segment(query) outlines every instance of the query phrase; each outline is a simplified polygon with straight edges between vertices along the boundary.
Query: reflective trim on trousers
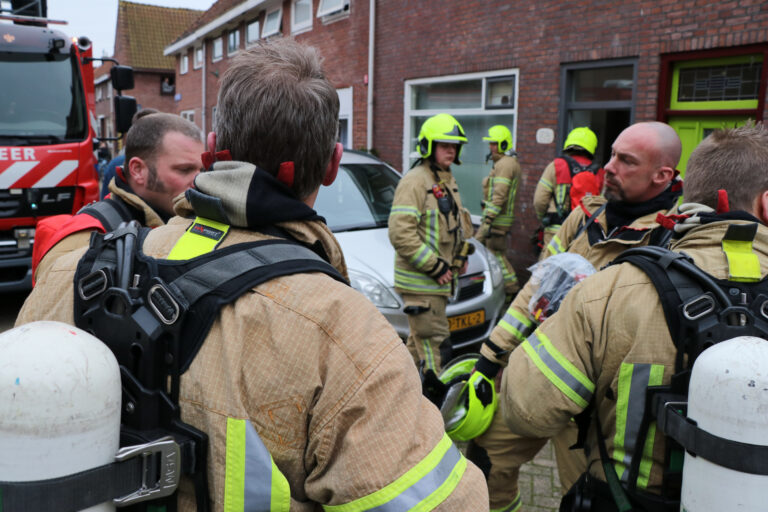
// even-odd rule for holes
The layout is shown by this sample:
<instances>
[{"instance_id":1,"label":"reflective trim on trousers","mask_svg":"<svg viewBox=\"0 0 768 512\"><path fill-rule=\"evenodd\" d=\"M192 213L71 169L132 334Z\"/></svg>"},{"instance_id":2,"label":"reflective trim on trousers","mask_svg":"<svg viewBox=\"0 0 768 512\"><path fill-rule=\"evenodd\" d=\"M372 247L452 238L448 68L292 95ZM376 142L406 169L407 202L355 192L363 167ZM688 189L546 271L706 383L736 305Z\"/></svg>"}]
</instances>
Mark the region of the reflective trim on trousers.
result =
<instances>
[{"instance_id":1,"label":"reflective trim on trousers","mask_svg":"<svg viewBox=\"0 0 768 512\"><path fill-rule=\"evenodd\" d=\"M564 394L580 407L586 408L591 399L595 389L595 385L554 347L544 333L537 329L522 345L523 349L540 371Z\"/></svg>"},{"instance_id":2,"label":"reflective trim on trousers","mask_svg":"<svg viewBox=\"0 0 768 512\"><path fill-rule=\"evenodd\" d=\"M519 492L515 498L509 505L499 508L491 509L490 512L516 512L520 509L521 505L521 496Z\"/></svg>"}]
</instances>

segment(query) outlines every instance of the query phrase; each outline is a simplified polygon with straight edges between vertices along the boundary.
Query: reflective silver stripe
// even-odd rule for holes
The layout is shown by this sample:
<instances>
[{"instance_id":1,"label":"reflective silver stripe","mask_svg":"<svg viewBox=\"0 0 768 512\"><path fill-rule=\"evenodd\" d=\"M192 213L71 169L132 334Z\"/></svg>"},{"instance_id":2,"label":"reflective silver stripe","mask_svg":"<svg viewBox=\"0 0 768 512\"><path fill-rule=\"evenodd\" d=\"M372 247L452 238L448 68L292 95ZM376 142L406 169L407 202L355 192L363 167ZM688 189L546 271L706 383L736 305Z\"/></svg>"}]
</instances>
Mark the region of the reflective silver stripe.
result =
<instances>
[{"instance_id":1,"label":"reflective silver stripe","mask_svg":"<svg viewBox=\"0 0 768 512\"><path fill-rule=\"evenodd\" d=\"M400 512L410 510L443 485L453 471L457 463L461 460L462 456L455 445L451 445L440 461L437 466L411 486L388 502L374 508L369 509L369 512Z\"/></svg>"},{"instance_id":2,"label":"reflective silver stripe","mask_svg":"<svg viewBox=\"0 0 768 512\"><path fill-rule=\"evenodd\" d=\"M246 421L245 434L246 448L244 490L244 511L265 511L270 509L272 488L272 461L269 453L250 421Z\"/></svg>"},{"instance_id":3,"label":"reflective silver stripe","mask_svg":"<svg viewBox=\"0 0 768 512\"><path fill-rule=\"evenodd\" d=\"M625 423L624 450L624 464L628 466L631 464L632 456L635 452L635 445L643 416L645 407L646 392L648 385L651 369L651 364L635 364L633 370L631 380L631 384L629 392ZM628 477L628 471L625 470L621 476L622 481L626 481Z\"/></svg>"},{"instance_id":4,"label":"reflective silver stripe","mask_svg":"<svg viewBox=\"0 0 768 512\"><path fill-rule=\"evenodd\" d=\"M537 330L527 338L527 342L540 359L543 364L569 389L580 397L584 402L589 403L593 394L593 390L589 389L565 368L547 348L537 335L539 331ZM561 391L566 392L558 383L553 382ZM557 350L552 347L552 350Z\"/></svg>"}]
</instances>

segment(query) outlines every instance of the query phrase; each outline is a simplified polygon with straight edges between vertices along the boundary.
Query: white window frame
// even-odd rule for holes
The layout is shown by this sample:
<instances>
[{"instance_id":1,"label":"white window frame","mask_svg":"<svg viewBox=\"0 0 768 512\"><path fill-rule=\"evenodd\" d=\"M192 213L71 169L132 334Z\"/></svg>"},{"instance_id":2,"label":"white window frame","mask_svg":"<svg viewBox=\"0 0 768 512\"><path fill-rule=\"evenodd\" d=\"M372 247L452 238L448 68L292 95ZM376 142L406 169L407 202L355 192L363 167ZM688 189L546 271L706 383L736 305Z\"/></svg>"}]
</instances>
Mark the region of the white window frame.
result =
<instances>
[{"instance_id":1,"label":"white window frame","mask_svg":"<svg viewBox=\"0 0 768 512\"><path fill-rule=\"evenodd\" d=\"M340 141L345 149L353 149L353 87L347 87L349 88L336 89L339 99L339 120L346 119L348 124L347 139L346 141Z\"/></svg>"},{"instance_id":2,"label":"white window frame","mask_svg":"<svg viewBox=\"0 0 768 512\"><path fill-rule=\"evenodd\" d=\"M450 75L407 80L404 85L404 111L402 157L403 169L409 168L411 159L418 158L414 142L419 133L410 133L412 117L424 117L446 112L446 108L434 109L417 109L412 105L413 91L414 86L439 83L481 79L482 83L480 96L482 105L478 108L455 108L449 109L449 113L457 118L461 122L460 115L486 115L490 116L513 115L514 124L511 128L513 141L517 141L518 109L518 104L520 85L520 73L518 68L507 69L484 72ZM486 108L487 80L506 76L515 76L515 100L512 108Z\"/></svg>"},{"instance_id":3,"label":"white window frame","mask_svg":"<svg viewBox=\"0 0 768 512\"><path fill-rule=\"evenodd\" d=\"M211 128L212 132L216 127L217 113L218 108L215 104L212 108L211 124Z\"/></svg>"},{"instance_id":4,"label":"white window frame","mask_svg":"<svg viewBox=\"0 0 768 512\"><path fill-rule=\"evenodd\" d=\"M220 36L212 40L212 53L211 51L212 58L211 62L217 62L223 59L224 55L223 37ZM218 57L216 55L216 50L217 42L220 49L220 53Z\"/></svg>"},{"instance_id":5,"label":"white window frame","mask_svg":"<svg viewBox=\"0 0 768 512\"><path fill-rule=\"evenodd\" d=\"M103 93L103 89L101 85L100 85L96 87L95 99L97 102L102 100Z\"/></svg>"},{"instance_id":6,"label":"white window frame","mask_svg":"<svg viewBox=\"0 0 768 512\"><path fill-rule=\"evenodd\" d=\"M111 99L112 97L113 88L112 85L111 81L108 81L107 84L107 98Z\"/></svg>"},{"instance_id":7,"label":"white window frame","mask_svg":"<svg viewBox=\"0 0 768 512\"><path fill-rule=\"evenodd\" d=\"M266 14L261 36L263 38L267 38L276 35L281 34L282 16L282 5L278 7L270 10ZM276 18L278 21L276 26L273 30L268 28L268 24L270 17L273 13L277 13Z\"/></svg>"},{"instance_id":8,"label":"white window frame","mask_svg":"<svg viewBox=\"0 0 768 512\"><path fill-rule=\"evenodd\" d=\"M257 43L260 38L261 25L258 20L254 20L246 25L245 36L246 43L246 47L249 47ZM249 30L255 24L255 28L256 34L254 39L250 40L248 36Z\"/></svg>"},{"instance_id":9,"label":"white window frame","mask_svg":"<svg viewBox=\"0 0 768 512\"><path fill-rule=\"evenodd\" d=\"M181 111L179 115L183 118L193 123L195 123L195 109L191 109L189 110L185 110Z\"/></svg>"},{"instance_id":10,"label":"white window frame","mask_svg":"<svg viewBox=\"0 0 768 512\"><path fill-rule=\"evenodd\" d=\"M321 18L345 12L345 7L350 6L350 0L341 0L340 8L335 5L328 5L332 0L320 0L318 7L317 13L316 17Z\"/></svg>"},{"instance_id":11,"label":"white window frame","mask_svg":"<svg viewBox=\"0 0 768 512\"><path fill-rule=\"evenodd\" d=\"M181 56L180 61L180 65L179 70L180 74L187 74L189 69L189 56L187 51L185 51Z\"/></svg>"},{"instance_id":12,"label":"white window frame","mask_svg":"<svg viewBox=\"0 0 768 512\"><path fill-rule=\"evenodd\" d=\"M227 43L227 56L231 56L237 54L240 48L240 33L239 28L235 28L235 29L228 31L226 35ZM234 35L236 44L234 49L230 51L230 39L232 35Z\"/></svg>"},{"instance_id":13,"label":"white window frame","mask_svg":"<svg viewBox=\"0 0 768 512\"><path fill-rule=\"evenodd\" d=\"M198 46L193 49L193 69L199 69L202 67L203 61L205 57L204 52L204 46ZM197 56L199 51L200 56L200 60L198 62Z\"/></svg>"},{"instance_id":14,"label":"white window frame","mask_svg":"<svg viewBox=\"0 0 768 512\"><path fill-rule=\"evenodd\" d=\"M311 30L313 25L312 6L312 0L293 0L291 6L291 33L294 34ZM296 22L296 4L300 2L304 2L309 4L308 18L302 22Z\"/></svg>"}]
</instances>

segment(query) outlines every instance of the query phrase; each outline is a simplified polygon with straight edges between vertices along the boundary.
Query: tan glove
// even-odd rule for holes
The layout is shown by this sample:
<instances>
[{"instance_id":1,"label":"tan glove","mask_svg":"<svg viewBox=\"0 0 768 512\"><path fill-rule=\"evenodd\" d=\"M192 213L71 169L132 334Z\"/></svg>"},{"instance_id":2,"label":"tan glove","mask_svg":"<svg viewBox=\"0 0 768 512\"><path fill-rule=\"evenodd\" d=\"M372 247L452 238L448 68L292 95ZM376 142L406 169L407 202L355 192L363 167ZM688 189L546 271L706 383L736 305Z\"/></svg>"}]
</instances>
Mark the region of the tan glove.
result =
<instances>
[{"instance_id":1,"label":"tan glove","mask_svg":"<svg viewBox=\"0 0 768 512\"><path fill-rule=\"evenodd\" d=\"M489 237L490 233L490 229L491 227L489 223L483 222L478 228L474 234L474 238L481 243L484 243L487 238Z\"/></svg>"}]
</instances>

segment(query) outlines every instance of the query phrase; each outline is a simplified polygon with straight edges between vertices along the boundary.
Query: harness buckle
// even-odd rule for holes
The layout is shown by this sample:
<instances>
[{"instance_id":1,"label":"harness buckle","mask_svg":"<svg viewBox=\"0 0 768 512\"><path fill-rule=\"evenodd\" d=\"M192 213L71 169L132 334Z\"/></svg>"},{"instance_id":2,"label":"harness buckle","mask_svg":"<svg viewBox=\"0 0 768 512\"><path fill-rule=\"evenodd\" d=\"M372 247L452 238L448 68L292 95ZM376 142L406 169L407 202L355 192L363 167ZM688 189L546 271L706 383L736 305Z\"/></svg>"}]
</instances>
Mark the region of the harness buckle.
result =
<instances>
[{"instance_id":1,"label":"harness buckle","mask_svg":"<svg viewBox=\"0 0 768 512\"><path fill-rule=\"evenodd\" d=\"M686 319L691 321L696 320L714 311L716 306L715 301L711 295L707 293L705 293L691 300L683 305L682 308L683 315Z\"/></svg>"},{"instance_id":2,"label":"harness buckle","mask_svg":"<svg viewBox=\"0 0 768 512\"><path fill-rule=\"evenodd\" d=\"M85 276L78 281L77 286L77 290L79 295L84 301L88 301L102 293L108 288L108 280L106 272L102 269L99 269Z\"/></svg>"},{"instance_id":3,"label":"harness buckle","mask_svg":"<svg viewBox=\"0 0 768 512\"><path fill-rule=\"evenodd\" d=\"M176 491L180 478L180 447L171 436L165 436L149 443L121 448L116 454L115 461L122 461L137 457L142 457L142 486L132 493L120 498L116 498L112 501L116 506L120 507L148 500L152 500L169 496Z\"/></svg>"},{"instance_id":4,"label":"harness buckle","mask_svg":"<svg viewBox=\"0 0 768 512\"><path fill-rule=\"evenodd\" d=\"M147 293L147 302L158 318L166 325L172 325L177 321L180 315L180 308L177 302L166 288L159 284L154 284Z\"/></svg>"},{"instance_id":5,"label":"harness buckle","mask_svg":"<svg viewBox=\"0 0 768 512\"><path fill-rule=\"evenodd\" d=\"M760 312L763 317L767 319L768 319L768 299L764 300L760 307Z\"/></svg>"}]
</instances>

